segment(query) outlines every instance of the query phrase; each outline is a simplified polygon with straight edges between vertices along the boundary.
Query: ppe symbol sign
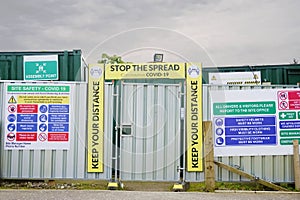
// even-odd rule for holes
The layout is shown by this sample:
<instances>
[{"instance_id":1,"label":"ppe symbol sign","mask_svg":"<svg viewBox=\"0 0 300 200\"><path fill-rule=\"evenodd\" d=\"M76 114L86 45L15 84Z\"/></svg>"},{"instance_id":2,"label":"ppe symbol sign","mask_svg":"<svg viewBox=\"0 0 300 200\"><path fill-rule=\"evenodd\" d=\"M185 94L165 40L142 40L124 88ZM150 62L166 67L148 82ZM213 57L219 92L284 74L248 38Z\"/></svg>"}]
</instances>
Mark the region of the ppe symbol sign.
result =
<instances>
[{"instance_id":1,"label":"ppe symbol sign","mask_svg":"<svg viewBox=\"0 0 300 200\"><path fill-rule=\"evenodd\" d=\"M223 145L224 143L224 139L222 137L218 137L216 140L216 143L219 145Z\"/></svg>"},{"instance_id":2,"label":"ppe symbol sign","mask_svg":"<svg viewBox=\"0 0 300 200\"><path fill-rule=\"evenodd\" d=\"M46 105L41 105L39 109L41 113L46 113L47 111L48 110Z\"/></svg>"},{"instance_id":3,"label":"ppe symbol sign","mask_svg":"<svg viewBox=\"0 0 300 200\"><path fill-rule=\"evenodd\" d=\"M12 114L10 114L7 116L7 120L10 122L15 122L16 120L16 115Z\"/></svg>"},{"instance_id":4,"label":"ppe symbol sign","mask_svg":"<svg viewBox=\"0 0 300 200\"><path fill-rule=\"evenodd\" d=\"M42 122L46 122L47 120L47 115L43 114L41 116L40 114L39 120Z\"/></svg>"},{"instance_id":5,"label":"ppe symbol sign","mask_svg":"<svg viewBox=\"0 0 300 200\"><path fill-rule=\"evenodd\" d=\"M224 146L226 145L225 140L225 131L224 127L225 123L224 123L225 118L216 118L214 119L215 129L215 145L218 146Z\"/></svg>"},{"instance_id":6,"label":"ppe symbol sign","mask_svg":"<svg viewBox=\"0 0 300 200\"><path fill-rule=\"evenodd\" d=\"M45 124L40 124L39 129L41 132L45 132L47 129L47 125Z\"/></svg>"},{"instance_id":7,"label":"ppe symbol sign","mask_svg":"<svg viewBox=\"0 0 300 200\"><path fill-rule=\"evenodd\" d=\"M11 124L13 123L9 124L8 123L7 130L11 132L15 131L16 127L15 124Z\"/></svg>"}]
</instances>

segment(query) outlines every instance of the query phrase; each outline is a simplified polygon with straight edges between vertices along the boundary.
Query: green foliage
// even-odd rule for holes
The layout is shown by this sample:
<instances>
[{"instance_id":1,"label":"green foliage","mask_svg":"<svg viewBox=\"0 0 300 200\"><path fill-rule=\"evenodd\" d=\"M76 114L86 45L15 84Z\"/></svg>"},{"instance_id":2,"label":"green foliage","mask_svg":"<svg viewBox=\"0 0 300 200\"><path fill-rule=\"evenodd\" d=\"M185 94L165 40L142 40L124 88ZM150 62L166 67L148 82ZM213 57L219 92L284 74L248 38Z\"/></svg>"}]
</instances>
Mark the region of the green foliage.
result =
<instances>
[{"instance_id":1,"label":"green foliage","mask_svg":"<svg viewBox=\"0 0 300 200\"><path fill-rule=\"evenodd\" d=\"M295 185L290 183L281 183L280 186L286 188L291 191L298 191L299 193L300 190L296 190L295 187Z\"/></svg>"},{"instance_id":2,"label":"green foliage","mask_svg":"<svg viewBox=\"0 0 300 200\"><path fill-rule=\"evenodd\" d=\"M250 183L240 183L222 182L216 182L216 190L251 190L255 191L258 190L257 185L249 182ZM190 184L190 189L187 191L198 192L204 192L206 191L205 184L204 182L195 182ZM260 189L262 189L261 187Z\"/></svg>"},{"instance_id":3,"label":"green foliage","mask_svg":"<svg viewBox=\"0 0 300 200\"><path fill-rule=\"evenodd\" d=\"M6 181L2 183L0 179L0 190L3 189L58 189L81 190L107 190L107 186L108 182L105 180L56 180L51 182L37 181ZM123 188L119 188L119 190L132 191L172 191L173 186L175 182L157 182L135 181L127 181L123 183L125 187ZM215 189L218 190L243 191L272 191L272 189L266 187L255 182L249 181L251 182L216 182ZM188 187L187 192L207 192L205 185L205 182L190 182ZM297 190L294 189L294 184L288 183L281 183L280 185L288 190L296 192Z\"/></svg>"},{"instance_id":4,"label":"green foliage","mask_svg":"<svg viewBox=\"0 0 300 200\"><path fill-rule=\"evenodd\" d=\"M122 63L126 63L122 60L121 56L114 55L112 56L107 55L109 54L103 53L101 58L102 59L98 61L98 63L105 64L113 64Z\"/></svg>"},{"instance_id":5,"label":"green foliage","mask_svg":"<svg viewBox=\"0 0 300 200\"><path fill-rule=\"evenodd\" d=\"M272 191L272 189L259 184L258 183L249 181L250 182L216 182L215 189L218 190L228 190L239 191L237 190L244 191ZM205 186L205 182L191 182L190 185L189 192L204 192L206 191ZM297 191L292 187L294 186L287 183L283 183L279 185L283 186L282 187L286 188L291 191Z\"/></svg>"}]
</instances>

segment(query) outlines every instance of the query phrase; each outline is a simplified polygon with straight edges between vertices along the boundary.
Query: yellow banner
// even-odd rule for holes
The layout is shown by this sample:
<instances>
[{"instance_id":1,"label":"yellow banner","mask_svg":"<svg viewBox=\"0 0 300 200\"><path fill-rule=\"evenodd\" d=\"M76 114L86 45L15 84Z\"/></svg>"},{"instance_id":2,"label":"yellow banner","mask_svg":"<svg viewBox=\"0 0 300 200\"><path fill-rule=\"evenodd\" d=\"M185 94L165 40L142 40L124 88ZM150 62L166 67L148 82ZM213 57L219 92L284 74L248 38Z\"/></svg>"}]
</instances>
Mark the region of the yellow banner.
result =
<instances>
[{"instance_id":1,"label":"yellow banner","mask_svg":"<svg viewBox=\"0 0 300 200\"><path fill-rule=\"evenodd\" d=\"M30 104L34 103L45 104L69 104L70 102L69 96L62 96L56 95L58 96L44 95L31 95L33 96L27 95L22 95L18 96L18 101L16 101L20 104Z\"/></svg>"},{"instance_id":2,"label":"yellow banner","mask_svg":"<svg viewBox=\"0 0 300 200\"><path fill-rule=\"evenodd\" d=\"M184 63L139 63L129 64L125 63L123 64L109 64L105 65L105 79L111 80L118 79L185 79L185 68Z\"/></svg>"},{"instance_id":3,"label":"yellow banner","mask_svg":"<svg viewBox=\"0 0 300 200\"><path fill-rule=\"evenodd\" d=\"M89 65L88 93L88 152L87 159L88 159L87 166L88 172L103 172L103 151L104 129L104 69L103 65L96 64L98 65Z\"/></svg>"},{"instance_id":4,"label":"yellow banner","mask_svg":"<svg viewBox=\"0 0 300 200\"><path fill-rule=\"evenodd\" d=\"M187 111L186 114L187 136L187 171L194 172L198 172L203 171L203 154L202 149L203 145L202 134L202 68L201 64L197 65L187 64L186 71L187 69L186 87L187 91L186 100L187 105L186 106Z\"/></svg>"}]
</instances>

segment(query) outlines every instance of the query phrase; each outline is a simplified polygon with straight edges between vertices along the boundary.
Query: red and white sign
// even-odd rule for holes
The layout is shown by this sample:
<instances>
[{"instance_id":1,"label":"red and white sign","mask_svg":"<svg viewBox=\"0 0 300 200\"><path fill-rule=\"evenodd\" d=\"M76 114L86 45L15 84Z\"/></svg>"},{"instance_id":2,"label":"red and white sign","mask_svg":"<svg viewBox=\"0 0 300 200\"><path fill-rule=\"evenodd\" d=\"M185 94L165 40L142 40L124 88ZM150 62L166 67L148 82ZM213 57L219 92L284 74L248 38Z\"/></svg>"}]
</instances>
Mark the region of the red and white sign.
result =
<instances>
[{"instance_id":1,"label":"red and white sign","mask_svg":"<svg viewBox=\"0 0 300 200\"><path fill-rule=\"evenodd\" d=\"M278 91L277 96L278 94L278 109L281 110L300 110L300 91L294 90L290 91Z\"/></svg>"},{"instance_id":2,"label":"red and white sign","mask_svg":"<svg viewBox=\"0 0 300 200\"><path fill-rule=\"evenodd\" d=\"M17 112L20 113L38 113L38 105L36 104L18 104L17 107Z\"/></svg>"},{"instance_id":3,"label":"red and white sign","mask_svg":"<svg viewBox=\"0 0 300 200\"><path fill-rule=\"evenodd\" d=\"M37 141L37 133L17 133L16 136L16 141Z\"/></svg>"},{"instance_id":4,"label":"red and white sign","mask_svg":"<svg viewBox=\"0 0 300 200\"><path fill-rule=\"evenodd\" d=\"M68 141L69 135L68 133L48 133L48 141Z\"/></svg>"}]
</instances>

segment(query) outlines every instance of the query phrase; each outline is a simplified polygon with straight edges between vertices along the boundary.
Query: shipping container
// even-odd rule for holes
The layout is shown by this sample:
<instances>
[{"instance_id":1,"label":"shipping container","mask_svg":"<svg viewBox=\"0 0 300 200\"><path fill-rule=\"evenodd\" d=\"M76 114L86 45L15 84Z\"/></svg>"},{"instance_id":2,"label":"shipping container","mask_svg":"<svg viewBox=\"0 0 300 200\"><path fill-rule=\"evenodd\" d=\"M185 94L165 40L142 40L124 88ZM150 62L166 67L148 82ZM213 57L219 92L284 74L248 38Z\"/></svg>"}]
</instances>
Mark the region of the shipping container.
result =
<instances>
[{"instance_id":1,"label":"shipping container","mask_svg":"<svg viewBox=\"0 0 300 200\"><path fill-rule=\"evenodd\" d=\"M208 74L214 72L214 73L219 72L243 72L260 71L261 73L261 82L269 82L273 85L297 85L300 81L300 64L280 64L278 65L264 65L248 66L250 65L242 66L235 66L213 67L203 67L203 83L208 84L209 84L209 78Z\"/></svg>"},{"instance_id":2,"label":"shipping container","mask_svg":"<svg viewBox=\"0 0 300 200\"><path fill-rule=\"evenodd\" d=\"M64 50L66 51L37 51L15 52L0 52L0 80L24 80L24 56L33 56L54 55L58 55L58 81L80 81L84 80L83 74L83 70L81 66L82 60L82 54L81 50L76 50L70 51Z\"/></svg>"}]
</instances>

